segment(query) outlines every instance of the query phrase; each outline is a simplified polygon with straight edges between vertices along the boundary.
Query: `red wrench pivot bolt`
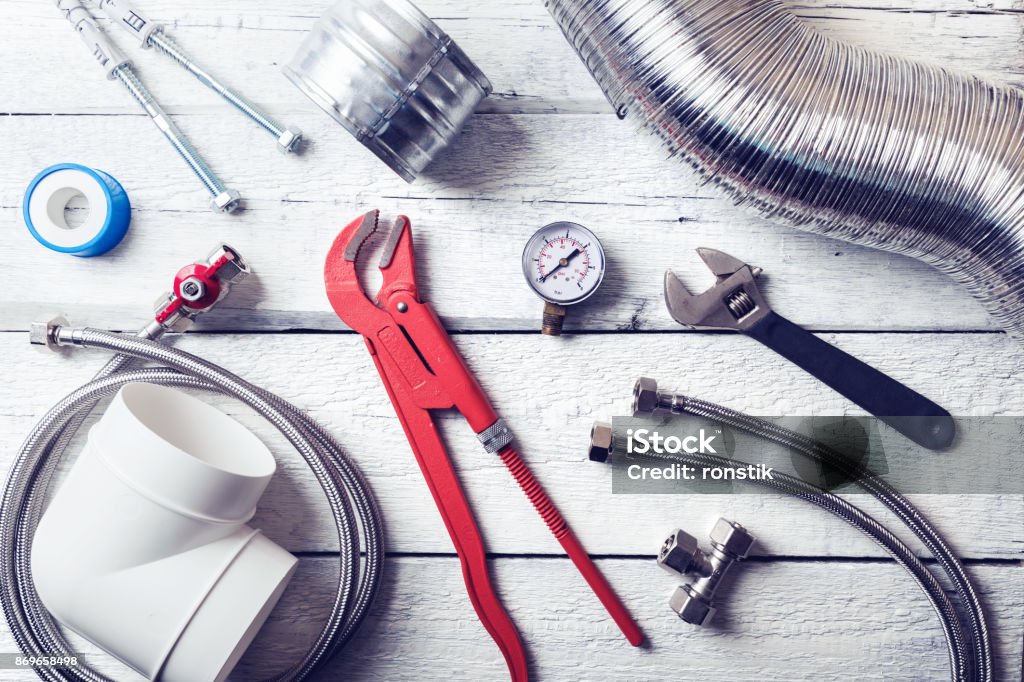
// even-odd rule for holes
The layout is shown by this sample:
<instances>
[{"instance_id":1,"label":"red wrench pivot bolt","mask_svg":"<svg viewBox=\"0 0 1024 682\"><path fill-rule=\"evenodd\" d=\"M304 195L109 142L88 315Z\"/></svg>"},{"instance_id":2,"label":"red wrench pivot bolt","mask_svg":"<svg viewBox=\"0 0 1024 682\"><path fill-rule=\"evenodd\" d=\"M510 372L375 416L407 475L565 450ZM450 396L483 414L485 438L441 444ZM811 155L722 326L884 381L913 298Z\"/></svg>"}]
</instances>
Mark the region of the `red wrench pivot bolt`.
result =
<instances>
[{"instance_id":1,"label":"red wrench pivot bolt","mask_svg":"<svg viewBox=\"0 0 1024 682\"><path fill-rule=\"evenodd\" d=\"M397 217L380 261L383 283L374 303L368 298L357 278L356 260L361 246L378 227L378 211L372 211L350 223L336 239L326 259L325 276L327 295L336 314L351 328L363 336L460 558L469 596L481 621L503 653L514 681L528 680L526 657L518 631L503 607L490 580L482 537L451 461L438 434L430 410L454 408L462 414L488 452L497 453L632 645L639 646L645 638L637 625L511 444L512 434L500 419L430 306L419 299L410 221L404 216Z\"/></svg>"}]
</instances>

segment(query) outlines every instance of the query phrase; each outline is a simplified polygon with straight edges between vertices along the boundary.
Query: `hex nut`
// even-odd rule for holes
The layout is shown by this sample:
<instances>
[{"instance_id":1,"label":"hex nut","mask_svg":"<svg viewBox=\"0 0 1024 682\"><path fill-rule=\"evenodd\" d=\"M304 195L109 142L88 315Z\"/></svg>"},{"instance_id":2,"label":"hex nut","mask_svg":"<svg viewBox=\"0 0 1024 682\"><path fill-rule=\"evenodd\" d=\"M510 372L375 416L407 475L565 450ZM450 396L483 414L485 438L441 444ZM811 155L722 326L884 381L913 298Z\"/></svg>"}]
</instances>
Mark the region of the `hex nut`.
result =
<instances>
[{"instance_id":1,"label":"hex nut","mask_svg":"<svg viewBox=\"0 0 1024 682\"><path fill-rule=\"evenodd\" d=\"M211 208L217 212L226 213L231 213L236 210L241 197L237 191L232 189L228 189L215 196L211 201Z\"/></svg>"},{"instance_id":2,"label":"hex nut","mask_svg":"<svg viewBox=\"0 0 1024 682\"><path fill-rule=\"evenodd\" d=\"M716 611L712 605L703 599L688 585L678 586L670 598L669 604L673 611L684 621L693 625L702 626L710 622Z\"/></svg>"},{"instance_id":3,"label":"hex nut","mask_svg":"<svg viewBox=\"0 0 1024 682\"><path fill-rule=\"evenodd\" d=\"M277 142L278 151L284 154L298 151L304 135L300 129L294 127L290 127L283 131Z\"/></svg>"},{"instance_id":4,"label":"hex nut","mask_svg":"<svg viewBox=\"0 0 1024 682\"><path fill-rule=\"evenodd\" d=\"M222 244L210 254L207 261L211 265L226 255L230 256L218 272L218 276L221 281L233 284L238 282L251 274L251 270L243 257L232 247L226 244Z\"/></svg>"},{"instance_id":5,"label":"hex nut","mask_svg":"<svg viewBox=\"0 0 1024 682\"><path fill-rule=\"evenodd\" d=\"M695 559L701 555L697 539L680 529L676 529L673 533L664 543L660 551L657 561L658 565L671 573L682 575L686 574L695 563Z\"/></svg>"},{"instance_id":6,"label":"hex nut","mask_svg":"<svg viewBox=\"0 0 1024 682\"><path fill-rule=\"evenodd\" d=\"M606 463L611 455L613 434L611 425L605 422L595 422L591 431L591 442L589 450L589 460L596 462Z\"/></svg>"},{"instance_id":7,"label":"hex nut","mask_svg":"<svg viewBox=\"0 0 1024 682\"><path fill-rule=\"evenodd\" d=\"M638 380L634 387L633 415L648 414L653 414L658 404L658 393L656 380L644 377Z\"/></svg>"},{"instance_id":8,"label":"hex nut","mask_svg":"<svg viewBox=\"0 0 1024 682\"><path fill-rule=\"evenodd\" d=\"M756 539L741 525L721 518L715 525L710 534L711 542L725 553L741 560L747 558Z\"/></svg>"},{"instance_id":9,"label":"hex nut","mask_svg":"<svg viewBox=\"0 0 1024 682\"><path fill-rule=\"evenodd\" d=\"M186 279L180 284L179 288L182 299L190 303L194 303L202 299L206 294L206 288L201 280L197 277L191 277Z\"/></svg>"},{"instance_id":10,"label":"hex nut","mask_svg":"<svg viewBox=\"0 0 1024 682\"><path fill-rule=\"evenodd\" d=\"M33 322L30 327L30 331L29 335L31 344L40 348L55 352L61 349L53 337L53 333L57 327L71 326L67 319L61 316L55 316L44 322Z\"/></svg>"}]
</instances>

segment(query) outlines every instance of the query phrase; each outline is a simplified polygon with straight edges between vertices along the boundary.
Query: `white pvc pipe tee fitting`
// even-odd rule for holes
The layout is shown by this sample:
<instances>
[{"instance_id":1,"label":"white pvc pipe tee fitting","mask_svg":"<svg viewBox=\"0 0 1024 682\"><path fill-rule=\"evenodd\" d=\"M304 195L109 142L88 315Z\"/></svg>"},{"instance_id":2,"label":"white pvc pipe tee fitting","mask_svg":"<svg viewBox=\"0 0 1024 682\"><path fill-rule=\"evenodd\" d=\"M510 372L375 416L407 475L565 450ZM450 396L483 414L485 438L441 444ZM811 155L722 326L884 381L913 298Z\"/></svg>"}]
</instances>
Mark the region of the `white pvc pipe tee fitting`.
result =
<instances>
[{"instance_id":1,"label":"white pvc pipe tee fitting","mask_svg":"<svg viewBox=\"0 0 1024 682\"><path fill-rule=\"evenodd\" d=\"M128 384L120 390L99 422L90 430L86 446L42 518L32 544L32 570L38 595L57 620L149 678L170 682L226 679L283 593L298 563L292 555L246 524L277 467L272 454L256 436L224 413L180 391L151 384Z\"/></svg>"}]
</instances>

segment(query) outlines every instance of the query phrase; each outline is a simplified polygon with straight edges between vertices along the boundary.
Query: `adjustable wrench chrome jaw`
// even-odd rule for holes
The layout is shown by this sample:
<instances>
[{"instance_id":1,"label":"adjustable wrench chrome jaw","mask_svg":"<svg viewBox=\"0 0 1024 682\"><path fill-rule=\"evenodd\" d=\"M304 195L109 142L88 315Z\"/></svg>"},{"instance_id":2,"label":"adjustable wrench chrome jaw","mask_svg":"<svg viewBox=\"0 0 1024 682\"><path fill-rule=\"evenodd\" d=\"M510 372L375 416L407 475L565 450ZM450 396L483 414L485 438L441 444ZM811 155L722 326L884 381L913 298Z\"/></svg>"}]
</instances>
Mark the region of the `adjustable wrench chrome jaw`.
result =
<instances>
[{"instance_id":1,"label":"adjustable wrench chrome jaw","mask_svg":"<svg viewBox=\"0 0 1024 682\"><path fill-rule=\"evenodd\" d=\"M693 295L687 290L680 279L670 270L665 275L665 298L670 314L680 324L697 329L714 329L746 331L765 318L771 311L757 286L756 279L763 271L759 268L754 268L720 251L700 247L697 252L717 278L717 284L703 294Z\"/></svg>"}]
</instances>

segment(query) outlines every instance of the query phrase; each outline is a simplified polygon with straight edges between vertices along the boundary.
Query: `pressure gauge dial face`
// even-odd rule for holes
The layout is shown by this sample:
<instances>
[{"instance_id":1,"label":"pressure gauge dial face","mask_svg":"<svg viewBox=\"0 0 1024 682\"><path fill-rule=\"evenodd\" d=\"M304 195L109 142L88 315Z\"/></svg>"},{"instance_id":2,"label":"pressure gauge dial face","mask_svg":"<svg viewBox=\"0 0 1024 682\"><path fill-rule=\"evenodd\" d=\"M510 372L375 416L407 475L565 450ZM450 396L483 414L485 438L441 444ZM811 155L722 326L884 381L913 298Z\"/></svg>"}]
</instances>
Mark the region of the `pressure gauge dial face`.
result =
<instances>
[{"instance_id":1,"label":"pressure gauge dial face","mask_svg":"<svg viewBox=\"0 0 1024 682\"><path fill-rule=\"evenodd\" d=\"M523 253L523 270L529 284L542 299L550 303L565 306L581 302L595 292L603 280L605 267L605 256L603 248L597 238L589 229L571 222L557 222L543 228L531 237Z\"/></svg>"}]
</instances>

